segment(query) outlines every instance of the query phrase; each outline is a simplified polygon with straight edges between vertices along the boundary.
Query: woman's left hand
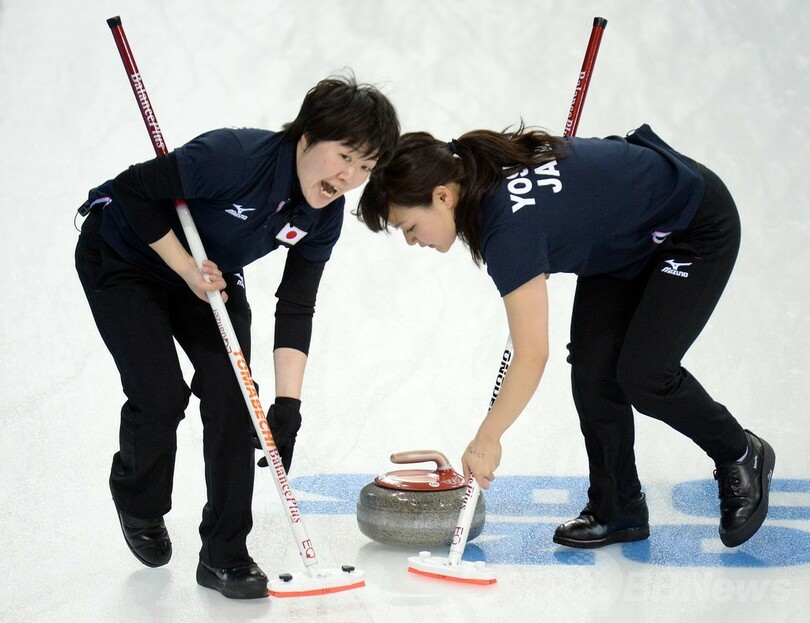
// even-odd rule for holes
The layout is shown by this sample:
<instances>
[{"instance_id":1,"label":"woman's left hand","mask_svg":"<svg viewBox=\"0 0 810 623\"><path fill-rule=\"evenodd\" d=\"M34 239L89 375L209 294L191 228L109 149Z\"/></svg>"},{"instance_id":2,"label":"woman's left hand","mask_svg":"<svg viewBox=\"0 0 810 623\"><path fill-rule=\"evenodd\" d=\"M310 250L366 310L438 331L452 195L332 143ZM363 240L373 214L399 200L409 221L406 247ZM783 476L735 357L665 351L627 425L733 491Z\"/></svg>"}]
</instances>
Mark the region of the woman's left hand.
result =
<instances>
[{"instance_id":1,"label":"woman's left hand","mask_svg":"<svg viewBox=\"0 0 810 623\"><path fill-rule=\"evenodd\" d=\"M468 445L462 457L462 463L465 480L468 480L471 474L475 476L481 488L488 489L495 477L494 473L500 463L502 448L499 440L482 438L477 436Z\"/></svg>"}]
</instances>

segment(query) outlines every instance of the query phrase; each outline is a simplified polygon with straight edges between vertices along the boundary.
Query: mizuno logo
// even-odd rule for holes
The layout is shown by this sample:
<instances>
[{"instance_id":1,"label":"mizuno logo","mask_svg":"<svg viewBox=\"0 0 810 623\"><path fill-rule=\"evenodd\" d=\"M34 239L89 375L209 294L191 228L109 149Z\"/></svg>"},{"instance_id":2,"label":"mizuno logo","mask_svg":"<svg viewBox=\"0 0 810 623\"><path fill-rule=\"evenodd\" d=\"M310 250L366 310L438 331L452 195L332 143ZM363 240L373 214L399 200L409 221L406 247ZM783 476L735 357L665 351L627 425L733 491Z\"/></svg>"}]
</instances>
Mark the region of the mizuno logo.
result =
<instances>
[{"instance_id":1,"label":"mizuno logo","mask_svg":"<svg viewBox=\"0 0 810 623\"><path fill-rule=\"evenodd\" d=\"M245 284L243 275L240 273L234 273L235 278L236 277L237 281L237 285L243 288L245 288Z\"/></svg>"},{"instance_id":2,"label":"mizuno logo","mask_svg":"<svg viewBox=\"0 0 810 623\"><path fill-rule=\"evenodd\" d=\"M227 209L226 212L231 215L242 220L247 220L248 216L245 212L255 211L255 208L243 208L242 205L232 204L235 209Z\"/></svg>"},{"instance_id":3,"label":"mizuno logo","mask_svg":"<svg viewBox=\"0 0 810 623\"><path fill-rule=\"evenodd\" d=\"M666 260L666 262L669 266L664 267L661 272L662 272L676 276L686 278L689 276L688 272L681 270L681 268L687 266L691 266L693 262L677 262L673 260Z\"/></svg>"}]
</instances>

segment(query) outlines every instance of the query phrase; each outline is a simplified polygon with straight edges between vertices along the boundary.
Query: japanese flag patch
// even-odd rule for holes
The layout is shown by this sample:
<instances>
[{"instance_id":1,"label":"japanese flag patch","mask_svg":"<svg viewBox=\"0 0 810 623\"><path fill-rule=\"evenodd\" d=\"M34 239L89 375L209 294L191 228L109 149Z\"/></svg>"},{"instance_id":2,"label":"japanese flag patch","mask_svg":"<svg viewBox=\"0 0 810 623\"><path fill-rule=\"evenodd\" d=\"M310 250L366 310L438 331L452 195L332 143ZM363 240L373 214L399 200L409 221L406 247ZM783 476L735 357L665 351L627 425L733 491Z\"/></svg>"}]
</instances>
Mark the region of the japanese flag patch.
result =
<instances>
[{"instance_id":1,"label":"japanese flag patch","mask_svg":"<svg viewBox=\"0 0 810 623\"><path fill-rule=\"evenodd\" d=\"M293 246L308 233L296 227L289 223L287 223L276 236L277 239L286 244Z\"/></svg>"}]
</instances>

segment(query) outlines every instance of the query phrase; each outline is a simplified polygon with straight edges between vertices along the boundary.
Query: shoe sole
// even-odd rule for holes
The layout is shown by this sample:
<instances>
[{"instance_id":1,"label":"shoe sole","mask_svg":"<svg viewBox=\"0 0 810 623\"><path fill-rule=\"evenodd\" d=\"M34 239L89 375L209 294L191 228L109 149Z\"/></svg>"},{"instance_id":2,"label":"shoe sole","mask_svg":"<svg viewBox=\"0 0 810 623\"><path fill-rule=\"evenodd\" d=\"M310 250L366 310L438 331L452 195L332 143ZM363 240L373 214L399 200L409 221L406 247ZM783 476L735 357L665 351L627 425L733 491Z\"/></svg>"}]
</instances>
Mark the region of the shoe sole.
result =
<instances>
[{"instance_id":1,"label":"shoe sole","mask_svg":"<svg viewBox=\"0 0 810 623\"><path fill-rule=\"evenodd\" d=\"M553 538L554 543L580 549L593 549L617 543L640 541L649 538L649 525L642 525L644 526L635 527L617 531L602 539L590 540L576 540L563 537L559 537L555 534Z\"/></svg>"},{"instance_id":2,"label":"shoe sole","mask_svg":"<svg viewBox=\"0 0 810 623\"><path fill-rule=\"evenodd\" d=\"M269 596L269 592L266 584L263 586L258 582L247 583L238 589L231 588L224 582L220 580L215 574L199 564L197 568L196 577L197 583L201 586L211 589L216 590L226 597L234 599L247 599L264 598Z\"/></svg>"},{"instance_id":3,"label":"shoe sole","mask_svg":"<svg viewBox=\"0 0 810 623\"><path fill-rule=\"evenodd\" d=\"M735 530L731 531L720 531L720 539L726 547L736 547L747 541L757 532L764 522L768 512L770 487L775 463L775 453L770 445L764 439L757 437L763 446L763 466L760 478L762 497L757 508L748 520Z\"/></svg>"}]
</instances>

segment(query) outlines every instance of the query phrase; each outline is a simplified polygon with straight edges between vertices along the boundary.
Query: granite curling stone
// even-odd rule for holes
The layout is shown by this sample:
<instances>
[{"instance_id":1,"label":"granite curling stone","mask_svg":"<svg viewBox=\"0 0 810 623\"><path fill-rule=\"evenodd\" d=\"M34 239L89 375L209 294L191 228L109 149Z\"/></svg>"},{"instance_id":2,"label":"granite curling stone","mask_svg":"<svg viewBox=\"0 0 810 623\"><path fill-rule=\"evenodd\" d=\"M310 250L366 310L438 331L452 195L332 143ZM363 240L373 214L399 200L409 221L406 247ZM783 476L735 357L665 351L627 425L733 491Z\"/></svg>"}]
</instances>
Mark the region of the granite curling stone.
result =
<instances>
[{"instance_id":1,"label":"granite curling stone","mask_svg":"<svg viewBox=\"0 0 810 623\"><path fill-rule=\"evenodd\" d=\"M432 450L394 453L390 458L393 463L406 464L433 461L437 465L435 470L420 469L398 470L379 475L361 490L357 503L356 517L360 531L372 540L389 545L414 546L422 548L451 545L467 484L462 475L455 471L442 453ZM479 495L470 529L468 540L472 540L482 532L486 514L484 496Z\"/></svg>"}]
</instances>

